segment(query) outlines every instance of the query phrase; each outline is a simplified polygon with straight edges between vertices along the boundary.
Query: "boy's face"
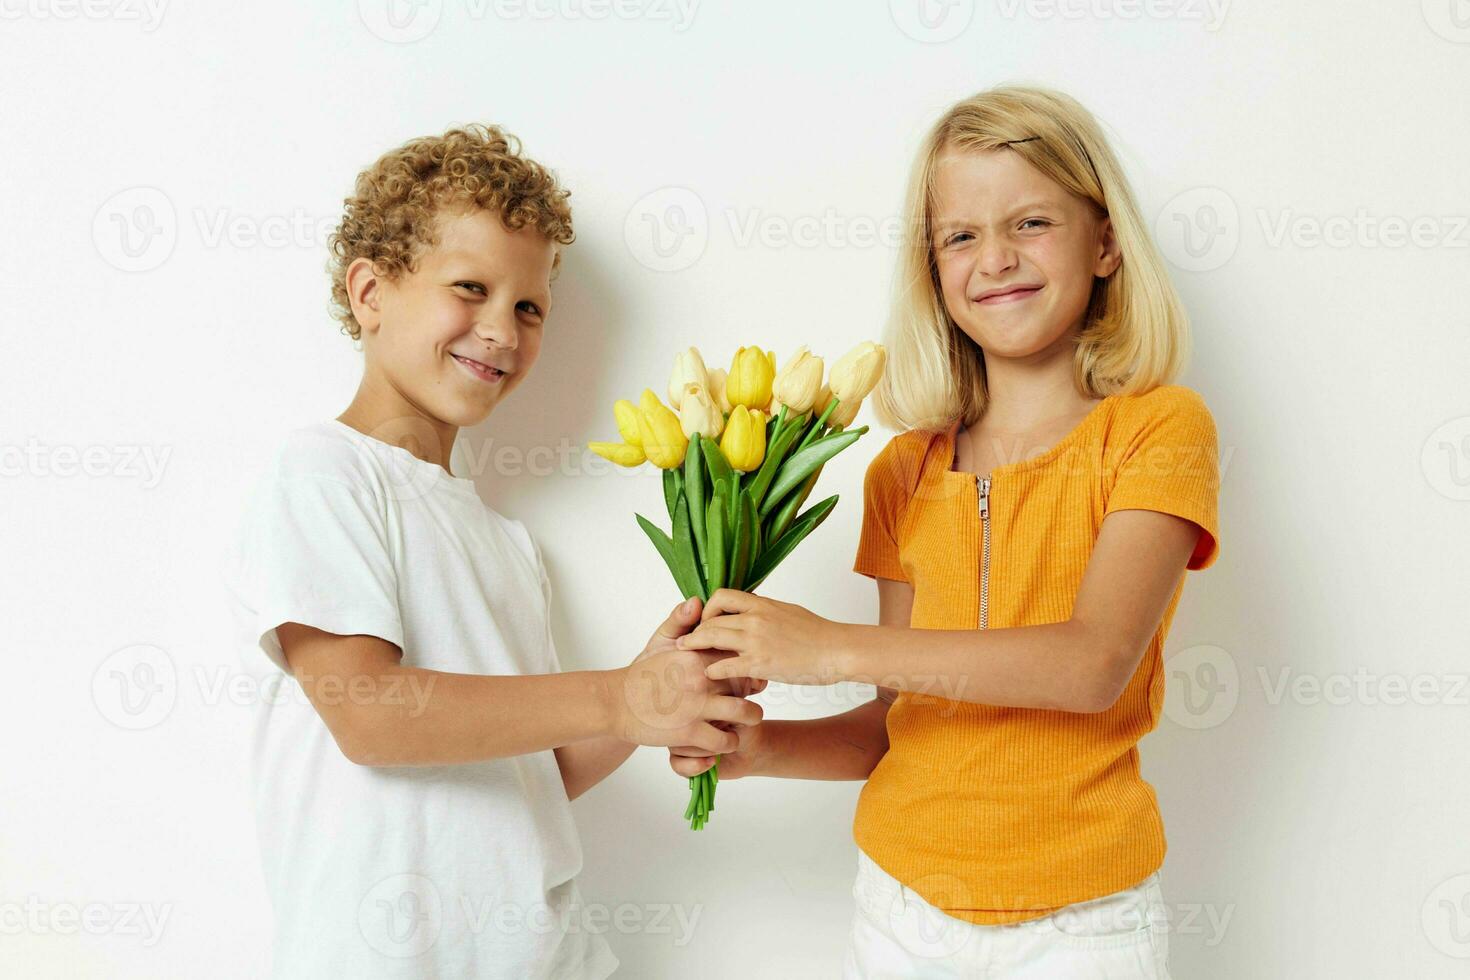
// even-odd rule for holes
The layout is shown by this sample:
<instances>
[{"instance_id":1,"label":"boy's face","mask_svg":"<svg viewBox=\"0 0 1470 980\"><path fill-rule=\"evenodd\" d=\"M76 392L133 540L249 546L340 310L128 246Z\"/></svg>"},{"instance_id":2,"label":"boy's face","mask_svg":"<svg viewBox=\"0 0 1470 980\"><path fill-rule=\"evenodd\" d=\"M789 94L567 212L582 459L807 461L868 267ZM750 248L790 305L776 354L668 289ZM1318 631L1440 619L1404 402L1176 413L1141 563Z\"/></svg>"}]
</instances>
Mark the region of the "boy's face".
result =
<instances>
[{"instance_id":1,"label":"boy's face","mask_svg":"<svg viewBox=\"0 0 1470 980\"><path fill-rule=\"evenodd\" d=\"M365 315L360 315L367 367L418 410L449 425L464 427L482 422L528 373L539 355L543 323L551 307L550 284L556 245L533 228L507 230L498 214L478 209L467 212L447 211L436 217L437 243L419 254L415 270L394 280L378 277L364 295Z\"/></svg>"},{"instance_id":2,"label":"boy's face","mask_svg":"<svg viewBox=\"0 0 1470 980\"><path fill-rule=\"evenodd\" d=\"M1107 220L1096 215L1090 203L1072 194L1012 151L965 152L951 149L938 159L934 194L932 247L945 306L959 327L991 356L1022 358L1041 353L1068 339L1082 324L1096 278L1109 276L1121 259Z\"/></svg>"}]
</instances>

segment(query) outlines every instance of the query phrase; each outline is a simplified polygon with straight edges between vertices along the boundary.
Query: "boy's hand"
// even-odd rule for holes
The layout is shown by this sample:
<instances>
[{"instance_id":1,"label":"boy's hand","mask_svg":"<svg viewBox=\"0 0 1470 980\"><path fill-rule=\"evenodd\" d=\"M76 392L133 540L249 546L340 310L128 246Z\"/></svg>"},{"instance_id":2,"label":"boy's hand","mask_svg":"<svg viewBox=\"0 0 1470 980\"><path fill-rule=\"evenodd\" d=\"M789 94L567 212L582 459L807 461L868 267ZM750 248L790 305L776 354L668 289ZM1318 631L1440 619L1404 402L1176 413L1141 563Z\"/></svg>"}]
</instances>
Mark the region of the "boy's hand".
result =
<instances>
[{"instance_id":1,"label":"boy's hand","mask_svg":"<svg viewBox=\"0 0 1470 980\"><path fill-rule=\"evenodd\" d=\"M739 728L758 724L762 716L760 707L742 696L750 686L736 682L708 679L705 670L725 655L675 649L675 640L698 622L702 604L694 597L677 607L655 633L642 653L630 666L614 672L613 733L626 740L640 744L666 746L689 745L711 753L733 752L739 746ZM733 732L715 727L715 722L731 725Z\"/></svg>"},{"instance_id":2,"label":"boy's hand","mask_svg":"<svg viewBox=\"0 0 1470 980\"><path fill-rule=\"evenodd\" d=\"M739 742L737 750L722 754L719 759L719 777L721 781L740 778L754 773L761 748L763 725L735 729ZM686 745L670 747L670 765L679 776L690 777L700 774L715 764L715 756L697 746Z\"/></svg>"}]
</instances>

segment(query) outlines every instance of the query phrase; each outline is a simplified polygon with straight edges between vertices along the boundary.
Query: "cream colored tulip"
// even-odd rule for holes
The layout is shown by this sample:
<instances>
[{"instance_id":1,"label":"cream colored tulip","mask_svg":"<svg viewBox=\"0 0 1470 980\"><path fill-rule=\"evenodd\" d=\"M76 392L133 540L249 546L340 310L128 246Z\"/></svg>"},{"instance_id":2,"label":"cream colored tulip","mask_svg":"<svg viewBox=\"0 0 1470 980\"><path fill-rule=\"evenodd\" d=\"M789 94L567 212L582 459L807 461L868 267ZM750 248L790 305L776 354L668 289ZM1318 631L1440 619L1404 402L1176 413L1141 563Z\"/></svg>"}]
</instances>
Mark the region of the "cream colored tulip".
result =
<instances>
[{"instance_id":1,"label":"cream colored tulip","mask_svg":"<svg viewBox=\"0 0 1470 980\"><path fill-rule=\"evenodd\" d=\"M707 388L712 400L722 413L728 414L733 411L733 406L726 397L726 385L727 371L722 368L708 370L708 384Z\"/></svg>"},{"instance_id":2,"label":"cream colored tulip","mask_svg":"<svg viewBox=\"0 0 1470 980\"><path fill-rule=\"evenodd\" d=\"M676 355L668 386L669 405L677 410L682 399L685 385L692 383L704 388L708 387L707 369L698 348L690 347Z\"/></svg>"},{"instance_id":3,"label":"cream colored tulip","mask_svg":"<svg viewBox=\"0 0 1470 980\"><path fill-rule=\"evenodd\" d=\"M852 424L862 404L861 398L850 401L840 400L829 417L827 424L831 427L846 427Z\"/></svg>"},{"instance_id":4,"label":"cream colored tulip","mask_svg":"<svg viewBox=\"0 0 1470 980\"><path fill-rule=\"evenodd\" d=\"M679 417L682 430L686 437L692 439L696 432L709 441L718 439L724 428L724 417L704 387L695 383L688 383L684 387L679 405Z\"/></svg>"},{"instance_id":5,"label":"cream colored tulip","mask_svg":"<svg viewBox=\"0 0 1470 980\"><path fill-rule=\"evenodd\" d=\"M866 340L841 357L832 367L829 381L831 392L844 403L858 403L872 391L881 377L886 361L886 350L882 345Z\"/></svg>"},{"instance_id":6,"label":"cream colored tulip","mask_svg":"<svg viewBox=\"0 0 1470 980\"><path fill-rule=\"evenodd\" d=\"M775 377L772 389L774 402L787 407L789 414L800 415L812 410L822 387L823 367L822 359L811 354L807 345L801 345Z\"/></svg>"}]
</instances>

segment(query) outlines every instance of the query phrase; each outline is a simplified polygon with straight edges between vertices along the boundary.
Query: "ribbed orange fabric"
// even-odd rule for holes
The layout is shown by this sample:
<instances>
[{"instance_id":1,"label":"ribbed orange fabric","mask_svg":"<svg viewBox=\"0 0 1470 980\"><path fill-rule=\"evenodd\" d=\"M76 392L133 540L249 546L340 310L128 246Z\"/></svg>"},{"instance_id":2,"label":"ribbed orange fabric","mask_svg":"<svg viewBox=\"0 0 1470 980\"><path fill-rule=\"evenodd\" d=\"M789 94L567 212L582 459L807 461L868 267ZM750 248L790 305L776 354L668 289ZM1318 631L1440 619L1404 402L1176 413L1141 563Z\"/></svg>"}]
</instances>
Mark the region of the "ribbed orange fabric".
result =
<instances>
[{"instance_id":1,"label":"ribbed orange fabric","mask_svg":"<svg viewBox=\"0 0 1470 980\"><path fill-rule=\"evenodd\" d=\"M992 706L903 692L887 713L890 748L862 790L854 825L855 841L876 863L931 904L978 925L1018 922L1132 886L1161 866L1166 847L1156 796L1139 772L1138 739L1155 727L1165 688L1161 651L1183 587L1181 582L1133 678L1116 704L1098 715ZM988 628L1039 625L1067 620L1104 517L1119 509L1147 509L1179 515L1203 528L1187 567L1205 569L1217 556L1218 447L1214 420L1197 392L1170 384L1141 395L1106 397L1074 430L1040 456L996 467L991 474ZM868 467L856 572L909 582L914 590L912 628L978 630L982 540L977 476L951 470L958 423L941 432L908 431L893 438Z\"/></svg>"}]
</instances>

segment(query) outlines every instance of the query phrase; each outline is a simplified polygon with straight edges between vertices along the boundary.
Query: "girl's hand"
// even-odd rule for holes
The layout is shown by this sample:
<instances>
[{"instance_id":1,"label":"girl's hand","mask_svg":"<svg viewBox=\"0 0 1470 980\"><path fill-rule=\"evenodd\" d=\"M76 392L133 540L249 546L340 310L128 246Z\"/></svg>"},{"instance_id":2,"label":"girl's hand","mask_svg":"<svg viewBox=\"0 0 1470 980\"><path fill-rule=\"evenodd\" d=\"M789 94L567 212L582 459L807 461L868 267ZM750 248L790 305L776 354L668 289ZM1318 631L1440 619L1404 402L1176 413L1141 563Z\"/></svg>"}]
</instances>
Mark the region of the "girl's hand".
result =
<instances>
[{"instance_id":1,"label":"girl's hand","mask_svg":"<svg viewBox=\"0 0 1470 980\"><path fill-rule=\"evenodd\" d=\"M762 740L762 725L735 728L740 743L737 750L719 756L719 779L723 781L753 774L757 770ZM670 748L670 765L679 776L692 777L709 769L717 759L707 751L696 746L678 746Z\"/></svg>"},{"instance_id":2,"label":"girl's hand","mask_svg":"<svg viewBox=\"0 0 1470 980\"><path fill-rule=\"evenodd\" d=\"M676 640L679 649L736 653L708 666L705 674L713 680L742 677L804 685L826 685L847 679L843 663L847 625L824 619L800 606L729 589L720 589L707 602L700 627Z\"/></svg>"}]
</instances>

